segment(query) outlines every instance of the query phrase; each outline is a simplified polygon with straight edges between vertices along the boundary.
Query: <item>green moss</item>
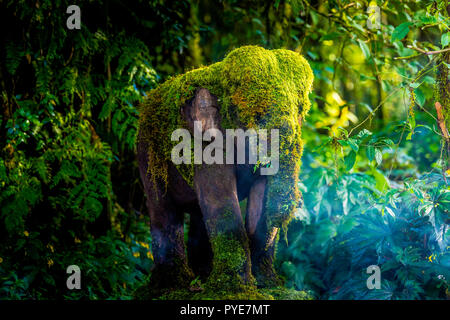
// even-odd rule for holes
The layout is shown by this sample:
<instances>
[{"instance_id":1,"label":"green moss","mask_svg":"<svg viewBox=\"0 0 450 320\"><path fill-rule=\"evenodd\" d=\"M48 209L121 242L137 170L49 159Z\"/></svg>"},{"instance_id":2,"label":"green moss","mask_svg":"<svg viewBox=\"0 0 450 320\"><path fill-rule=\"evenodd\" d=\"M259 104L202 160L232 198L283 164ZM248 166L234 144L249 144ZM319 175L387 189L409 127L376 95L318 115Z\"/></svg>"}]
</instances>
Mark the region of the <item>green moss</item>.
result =
<instances>
[{"instance_id":1,"label":"green moss","mask_svg":"<svg viewBox=\"0 0 450 320\"><path fill-rule=\"evenodd\" d=\"M313 296L304 291L299 291L282 287L278 287L266 289L256 289L253 287L249 287L245 290L237 293L232 293L220 290L211 291L213 290L192 291L189 289L180 289L169 291L167 291L158 297L140 296L141 300L157 299L158 300L312 300ZM140 292L145 292L145 290L141 290Z\"/></svg>"},{"instance_id":2,"label":"green moss","mask_svg":"<svg viewBox=\"0 0 450 320\"><path fill-rule=\"evenodd\" d=\"M133 295L135 299L144 300L148 300L153 299L173 290L189 287L192 280L194 280L194 274L185 262L180 259L175 261L172 264L164 265L164 267L156 267L151 274L150 280L147 284L136 289Z\"/></svg>"},{"instance_id":3,"label":"green moss","mask_svg":"<svg viewBox=\"0 0 450 320\"><path fill-rule=\"evenodd\" d=\"M236 293L232 293L220 290L218 291L206 290L199 292L192 292L186 289L172 291L162 295L157 300L274 300L273 296L265 292L263 292L252 287L248 287L246 290Z\"/></svg>"},{"instance_id":4,"label":"green moss","mask_svg":"<svg viewBox=\"0 0 450 320\"><path fill-rule=\"evenodd\" d=\"M449 69L446 64L450 64L450 52L446 52L441 54L438 65L437 74L436 88L437 92L436 97L437 101L439 101L442 107L443 111L444 120L447 128L450 129L450 84L449 80L448 80L450 76Z\"/></svg>"},{"instance_id":5,"label":"green moss","mask_svg":"<svg viewBox=\"0 0 450 320\"><path fill-rule=\"evenodd\" d=\"M280 169L278 174L270 177L268 182L269 194L267 208L270 226L285 226L298 202L299 194L297 183L301 156L303 148L301 137L301 123L310 107L308 96L311 90L313 78L312 71L307 61L298 53L287 50L269 50L256 46L245 46L232 51L220 62L190 71L170 79L151 91L140 109L140 117L139 128L141 137L149 143L149 170L153 179L161 179L167 182L167 163L170 159L171 149L178 143L170 141L171 133L177 128L188 128L179 110L188 100L193 98L197 88L205 88L218 97L221 106L222 126L228 128L280 129ZM179 165L178 169L185 179L192 185L193 165Z\"/></svg>"},{"instance_id":6,"label":"green moss","mask_svg":"<svg viewBox=\"0 0 450 320\"><path fill-rule=\"evenodd\" d=\"M222 233L211 238L211 246L213 253L213 263L212 270L204 287L209 291L215 292L234 293L248 291L248 287L254 287L255 281L250 270L250 258L247 250L244 249L242 242L235 238L235 235Z\"/></svg>"},{"instance_id":7,"label":"green moss","mask_svg":"<svg viewBox=\"0 0 450 320\"><path fill-rule=\"evenodd\" d=\"M313 296L308 293L305 291L299 291L282 287L275 287L277 288L262 289L258 290L262 293L267 295L271 295L275 300L313 300Z\"/></svg>"},{"instance_id":8,"label":"green moss","mask_svg":"<svg viewBox=\"0 0 450 320\"><path fill-rule=\"evenodd\" d=\"M216 236L216 235L225 234L231 231L236 231L237 225L240 221L237 221L238 217L234 215L233 211L231 210L230 205L227 205L227 201L233 201L232 199L220 198L221 203L216 203L217 207L222 207L221 212L221 216L206 220L206 224L211 233L212 238ZM225 204L225 206L222 205Z\"/></svg>"}]
</instances>

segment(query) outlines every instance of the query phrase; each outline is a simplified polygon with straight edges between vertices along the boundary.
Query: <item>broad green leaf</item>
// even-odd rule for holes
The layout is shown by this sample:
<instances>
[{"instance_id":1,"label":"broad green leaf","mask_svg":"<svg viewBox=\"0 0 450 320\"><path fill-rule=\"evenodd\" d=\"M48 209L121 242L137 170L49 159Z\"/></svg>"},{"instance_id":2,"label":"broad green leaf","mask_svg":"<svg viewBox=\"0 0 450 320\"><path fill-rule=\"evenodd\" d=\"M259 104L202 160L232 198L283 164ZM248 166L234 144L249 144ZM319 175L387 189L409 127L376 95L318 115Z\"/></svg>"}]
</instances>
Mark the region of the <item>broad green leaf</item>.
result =
<instances>
[{"instance_id":1,"label":"broad green leaf","mask_svg":"<svg viewBox=\"0 0 450 320\"><path fill-rule=\"evenodd\" d=\"M441 42L442 48L443 48L447 47L450 42L450 32L448 32L443 34L442 34L441 38Z\"/></svg>"},{"instance_id":2,"label":"broad green leaf","mask_svg":"<svg viewBox=\"0 0 450 320\"><path fill-rule=\"evenodd\" d=\"M410 30L409 27L414 23L410 22L404 22L395 28L392 34L391 38L391 42L398 41L396 40L401 40L407 35Z\"/></svg>"},{"instance_id":3,"label":"broad green leaf","mask_svg":"<svg viewBox=\"0 0 450 320\"><path fill-rule=\"evenodd\" d=\"M420 88L416 88L414 91L416 99L417 104L420 104L418 105L423 106L425 102L426 99L424 94Z\"/></svg>"},{"instance_id":4,"label":"broad green leaf","mask_svg":"<svg viewBox=\"0 0 450 320\"><path fill-rule=\"evenodd\" d=\"M347 172L348 171L350 171L353 167L355 163L356 159L356 152L352 150L345 158L344 160Z\"/></svg>"}]
</instances>

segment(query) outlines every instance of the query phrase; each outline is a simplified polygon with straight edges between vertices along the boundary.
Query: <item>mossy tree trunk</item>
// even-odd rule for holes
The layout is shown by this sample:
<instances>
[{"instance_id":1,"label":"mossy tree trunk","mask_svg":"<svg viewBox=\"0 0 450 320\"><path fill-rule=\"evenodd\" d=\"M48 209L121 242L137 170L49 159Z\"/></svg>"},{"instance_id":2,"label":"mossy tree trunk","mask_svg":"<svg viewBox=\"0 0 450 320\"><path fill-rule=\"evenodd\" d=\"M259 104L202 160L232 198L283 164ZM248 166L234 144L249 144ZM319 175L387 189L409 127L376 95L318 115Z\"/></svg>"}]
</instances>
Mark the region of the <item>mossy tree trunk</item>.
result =
<instances>
[{"instance_id":1,"label":"mossy tree trunk","mask_svg":"<svg viewBox=\"0 0 450 320\"><path fill-rule=\"evenodd\" d=\"M450 73L449 71L450 67L450 52L448 51L441 54L438 61L437 80L437 89L436 100L440 103L442 110L442 115L444 119L444 129L440 123L439 126L445 138L445 149L447 162L446 163L446 168L450 169L449 159L450 157L450 142L448 136L448 131L450 127L450 83L449 79ZM450 6L447 1L446 7L447 11L447 17L450 16Z\"/></svg>"},{"instance_id":2,"label":"mossy tree trunk","mask_svg":"<svg viewBox=\"0 0 450 320\"><path fill-rule=\"evenodd\" d=\"M442 53L438 63L437 80L437 95L436 99L440 104L442 108L442 113L444 120L445 126L439 125L443 135L446 139L445 140L445 158L447 159L446 168L450 168L449 162L448 160L450 156L450 142L448 138L448 131L450 127L450 83L449 79L450 73L449 74L450 58L450 51Z\"/></svg>"},{"instance_id":3,"label":"mossy tree trunk","mask_svg":"<svg viewBox=\"0 0 450 320\"><path fill-rule=\"evenodd\" d=\"M443 112L445 120L446 126L448 129L450 126L450 83L449 78L450 52L445 52L441 54L439 63L437 79L438 89L438 95L437 99L443 107Z\"/></svg>"}]
</instances>

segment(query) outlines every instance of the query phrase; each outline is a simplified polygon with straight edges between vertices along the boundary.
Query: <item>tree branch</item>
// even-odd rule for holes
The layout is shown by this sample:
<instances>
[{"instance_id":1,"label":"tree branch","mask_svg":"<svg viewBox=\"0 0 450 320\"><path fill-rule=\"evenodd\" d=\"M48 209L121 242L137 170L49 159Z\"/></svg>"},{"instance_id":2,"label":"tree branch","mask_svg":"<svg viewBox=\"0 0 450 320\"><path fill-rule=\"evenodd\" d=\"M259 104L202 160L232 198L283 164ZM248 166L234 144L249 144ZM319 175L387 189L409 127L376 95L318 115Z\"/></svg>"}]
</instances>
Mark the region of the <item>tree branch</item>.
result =
<instances>
[{"instance_id":1,"label":"tree branch","mask_svg":"<svg viewBox=\"0 0 450 320\"><path fill-rule=\"evenodd\" d=\"M442 49L443 50L431 51L426 51L422 49L408 45L407 47L414 50L426 55L431 55L443 53L449 51L450 51L450 48Z\"/></svg>"}]
</instances>

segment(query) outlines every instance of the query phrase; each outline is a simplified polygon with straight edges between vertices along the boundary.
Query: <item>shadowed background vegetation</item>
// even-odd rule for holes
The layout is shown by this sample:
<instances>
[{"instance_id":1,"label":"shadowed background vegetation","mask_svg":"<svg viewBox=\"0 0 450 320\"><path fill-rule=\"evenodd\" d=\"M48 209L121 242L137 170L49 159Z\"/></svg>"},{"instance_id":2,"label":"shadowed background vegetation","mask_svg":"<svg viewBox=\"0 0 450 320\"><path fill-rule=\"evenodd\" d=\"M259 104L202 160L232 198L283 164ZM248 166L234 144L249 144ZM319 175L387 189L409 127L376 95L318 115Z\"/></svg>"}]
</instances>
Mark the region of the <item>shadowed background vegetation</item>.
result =
<instances>
[{"instance_id":1,"label":"shadowed background vegetation","mask_svg":"<svg viewBox=\"0 0 450 320\"><path fill-rule=\"evenodd\" d=\"M449 245L450 201L448 155L448 138L437 123L436 100L442 104L444 123L449 127L449 113L450 21L447 1L216 1L178 1L174 4L157 1L77 1L81 11L82 30L68 30L66 26L68 1L4 1L0 2L0 19L7 27L0 31L0 295L0 299L131 299L135 290L151 277L152 255L145 201L135 159L135 144L139 103L148 91L171 76L222 60L231 49L250 44L259 45L269 49L284 48L302 53L311 65L315 77L311 109L303 129L305 144L300 177L303 199L289 228L279 245L276 264L288 287L308 291L316 299L449 299L450 260ZM82 269L82 290L66 289L66 267L75 263ZM382 289L368 291L366 267L379 264L382 271ZM367 8L378 5L381 17L379 28Z\"/></svg>"}]
</instances>

